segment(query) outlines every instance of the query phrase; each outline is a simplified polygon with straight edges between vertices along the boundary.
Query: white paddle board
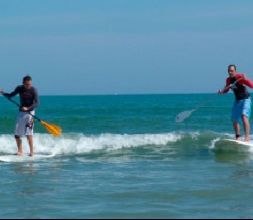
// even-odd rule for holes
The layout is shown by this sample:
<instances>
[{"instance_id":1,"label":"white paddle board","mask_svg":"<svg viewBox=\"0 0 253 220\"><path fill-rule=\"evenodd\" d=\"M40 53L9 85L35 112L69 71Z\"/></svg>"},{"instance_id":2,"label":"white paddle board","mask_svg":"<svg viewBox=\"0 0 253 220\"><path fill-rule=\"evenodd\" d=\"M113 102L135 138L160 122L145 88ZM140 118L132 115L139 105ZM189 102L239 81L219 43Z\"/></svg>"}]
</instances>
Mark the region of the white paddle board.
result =
<instances>
[{"instance_id":1,"label":"white paddle board","mask_svg":"<svg viewBox=\"0 0 253 220\"><path fill-rule=\"evenodd\" d=\"M8 163L15 162L25 162L41 160L51 158L55 156L53 155L45 155L37 154L32 157L31 157L27 155L22 156L12 155L4 155L0 156L0 161L3 162L10 162Z\"/></svg>"},{"instance_id":2,"label":"white paddle board","mask_svg":"<svg viewBox=\"0 0 253 220\"><path fill-rule=\"evenodd\" d=\"M221 139L215 143L215 148L213 149L217 150L232 151L248 151L253 150L253 141L248 142L236 140L234 139Z\"/></svg>"}]
</instances>

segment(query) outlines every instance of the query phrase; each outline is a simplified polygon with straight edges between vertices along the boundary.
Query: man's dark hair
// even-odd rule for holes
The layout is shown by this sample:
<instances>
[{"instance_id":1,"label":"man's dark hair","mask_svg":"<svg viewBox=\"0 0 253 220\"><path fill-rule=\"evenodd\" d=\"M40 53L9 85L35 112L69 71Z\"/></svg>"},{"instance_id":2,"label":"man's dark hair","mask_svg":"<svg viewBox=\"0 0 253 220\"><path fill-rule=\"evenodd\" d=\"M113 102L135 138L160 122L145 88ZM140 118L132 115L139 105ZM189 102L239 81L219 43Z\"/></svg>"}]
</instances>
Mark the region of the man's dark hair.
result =
<instances>
[{"instance_id":1,"label":"man's dark hair","mask_svg":"<svg viewBox=\"0 0 253 220\"><path fill-rule=\"evenodd\" d=\"M31 81L32 80L31 76L28 75L23 78L23 83L27 81Z\"/></svg>"},{"instance_id":2,"label":"man's dark hair","mask_svg":"<svg viewBox=\"0 0 253 220\"><path fill-rule=\"evenodd\" d=\"M231 67L235 67L234 68L236 71L237 69L236 65L232 64L228 66L228 71Z\"/></svg>"}]
</instances>

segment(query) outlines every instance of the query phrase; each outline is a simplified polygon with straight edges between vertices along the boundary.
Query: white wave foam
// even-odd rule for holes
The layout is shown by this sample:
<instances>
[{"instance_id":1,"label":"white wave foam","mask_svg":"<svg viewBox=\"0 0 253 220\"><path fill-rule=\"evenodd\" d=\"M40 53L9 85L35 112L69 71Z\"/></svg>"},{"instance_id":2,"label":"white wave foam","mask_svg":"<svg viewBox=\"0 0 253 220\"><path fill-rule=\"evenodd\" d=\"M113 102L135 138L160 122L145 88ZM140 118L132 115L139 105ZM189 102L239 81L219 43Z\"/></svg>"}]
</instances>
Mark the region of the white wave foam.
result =
<instances>
[{"instance_id":1,"label":"white wave foam","mask_svg":"<svg viewBox=\"0 0 253 220\"><path fill-rule=\"evenodd\" d=\"M65 134L59 138L55 138L48 134L36 134L34 137L35 152L40 154L61 155L72 155L88 153L97 150L115 150L123 148L140 147L138 146L153 145L160 146L175 142L182 138L182 134L168 133L163 134L123 134L125 135L117 134L112 134L90 135L91 136L80 134ZM14 138L12 135L0 135L0 154L12 154L16 152L16 146ZM23 143L25 151L28 151L27 143L25 139L23 139Z\"/></svg>"},{"instance_id":2,"label":"white wave foam","mask_svg":"<svg viewBox=\"0 0 253 220\"><path fill-rule=\"evenodd\" d=\"M211 141L211 146L210 144L209 149L214 149L217 142L220 141L221 138L217 138Z\"/></svg>"}]
</instances>

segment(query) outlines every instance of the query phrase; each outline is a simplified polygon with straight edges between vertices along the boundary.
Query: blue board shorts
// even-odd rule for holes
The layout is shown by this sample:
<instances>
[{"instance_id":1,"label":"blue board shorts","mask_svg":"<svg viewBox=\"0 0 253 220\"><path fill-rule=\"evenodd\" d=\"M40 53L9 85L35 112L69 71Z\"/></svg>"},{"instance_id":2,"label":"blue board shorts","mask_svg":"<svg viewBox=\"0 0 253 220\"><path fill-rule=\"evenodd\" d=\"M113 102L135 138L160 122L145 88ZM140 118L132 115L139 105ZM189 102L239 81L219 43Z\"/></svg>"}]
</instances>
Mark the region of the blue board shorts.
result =
<instances>
[{"instance_id":1,"label":"blue board shorts","mask_svg":"<svg viewBox=\"0 0 253 220\"><path fill-rule=\"evenodd\" d=\"M249 118L250 118L251 112L251 98L247 98L249 99L236 100L233 107L232 112L232 121L234 122L238 122L238 124L241 120L243 115L244 115Z\"/></svg>"}]
</instances>

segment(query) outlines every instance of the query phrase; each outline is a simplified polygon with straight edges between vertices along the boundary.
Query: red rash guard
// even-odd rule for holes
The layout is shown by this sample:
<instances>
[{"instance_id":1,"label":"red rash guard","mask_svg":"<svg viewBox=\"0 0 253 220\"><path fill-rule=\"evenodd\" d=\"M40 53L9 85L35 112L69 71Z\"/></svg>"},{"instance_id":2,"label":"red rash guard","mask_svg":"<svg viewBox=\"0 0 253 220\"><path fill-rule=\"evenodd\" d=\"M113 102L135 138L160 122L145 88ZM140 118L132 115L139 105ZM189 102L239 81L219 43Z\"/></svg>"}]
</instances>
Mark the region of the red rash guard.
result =
<instances>
[{"instance_id":1,"label":"red rash guard","mask_svg":"<svg viewBox=\"0 0 253 220\"><path fill-rule=\"evenodd\" d=\"M235 77L231 78L232 77L228 77L226 80L226 86L224 90L223 89L223 93L227 93L230 89L230 85L234 83L236 83L235 84L232 89L235 95L236 100L240 100L249 98L250 96L249 92L247 90L246 86L253 88L253 82L245 77L244 74L236 73Z\"/></svg>"}]
</instances>

